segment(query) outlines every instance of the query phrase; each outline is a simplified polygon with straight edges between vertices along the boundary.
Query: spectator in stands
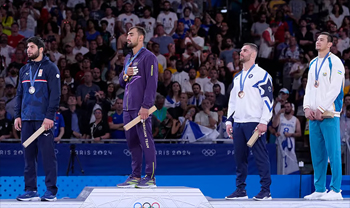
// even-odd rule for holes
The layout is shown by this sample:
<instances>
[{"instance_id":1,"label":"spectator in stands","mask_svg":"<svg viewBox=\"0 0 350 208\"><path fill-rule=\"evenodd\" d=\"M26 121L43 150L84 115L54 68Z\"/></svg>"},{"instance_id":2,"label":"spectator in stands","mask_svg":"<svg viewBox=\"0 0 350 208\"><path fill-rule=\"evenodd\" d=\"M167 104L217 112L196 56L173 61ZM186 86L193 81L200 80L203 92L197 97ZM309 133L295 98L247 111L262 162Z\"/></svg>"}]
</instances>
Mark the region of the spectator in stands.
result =
<instances>
[{"instance_id":1,"label":"spectator in stands","mask_svg":"<svg viewBox=\"0 0 350 208\"><path fill-rule=\"evenodd\" d=\"M18 33L26 38L28 38L34 36L34 31L28 28L27 27L27 18L21 17L19 21L20 21L20 31L19 29Z\"/></svg>"},{"instance_id":2,"label":"spectator in stands","mask_svg":"<svg viewBox=\"0 0 350 208\"><path fill-rule=\"evenodd\" d=\"M152 38L154 33L154 29L156 28L156 20L151 15L152 9L150 8L152 7L146 6L144 7L143 8L143 16L144 17L140 18L140 25L145 28L146 32L145 43L146 43Z\"/></svg>"},{"instance_id":3,"label":"spectator in stands","mask_svg":"<svg viewBox=\"0 0 350 208\"><path fill-rule=\"evenodd\" d=\"M300 50L297 44L296 38L292 36L290 39L290 43L288 47L282 51L282 52L279 59L280 62L284 63L283 72L283 87L289 89L287 90L291 90L292 84L292 77L290 76L290 72L293 64L301 60L299 59L300 51Z\"/></svg>"},{"instance_id":4,"label":"spectator in stands","mask_svg":"<svg viewBox=\"0 0 350 208\"><path fill-rule=\"evenodd\" d=\"M166 1L163 2L163 12L160 13L157 18L157 22L159 25L163 25L163 30L165 30L165 35L169 36L171 37L174 33L176 29L178 20L176 13L170 11L170 2L166 0ZM160 36L159 33L158 36ZM162 51L161 53L163 54Z\"/></svg>"},{"instance_id":5,"label":"spectator in stands","mask_svg":"<svg viewBox=\"0 0 350 208\"><path fill-rule=\"evenodd\" d=\"M167 57L167 67L168 65L167 69L171 71L172 74L175 74L177 71L176 67L176 63L178 59L179 58L175 55L170 56L172 57ZM169 44L172 45L168 48L172 48L175 47L174 44Z\"/></svg>"},{"instance_id":6,"label":"spectator in stands","mask_svg":"<svg viewBox=\"0 0 350 208\"><path fill-rule=\"evenodd\" d=\"M14 109L14 108L16 104L16 100L14 99L16 94L16 89L14 85L12 84L6 84L5 92L5 96L1 98L5 101L5 109L8 115L9 114L12 119L15 114Z\"/></svg>"},{"instance_id":7,"label":"spectator in stands","mask_svg":"<svg viewBox=\"0 0 350 208\"><path fill-rule=\"evenodd\" d=\"M9 9L9 4L3 4L1 7L2 24L4 28L3 29L3 33L4 33L9 36L11 35L11 25L13 24L14 20L12 15L10 14Z\"/></svg>"},{"instance_id":8,"label":"spectator in stands","mask_svg":"<svg viewBox=\"0 0 350 208\"><path fill-rule=\"evenodd\" d=\"M210 102L210 111L215 112L218 114L218 124L220 124L222 120L223 112L223 106L217 105L216 98L216 94L215 96L214 92L206 92L205 94L205 98L209 100Z\"/></svg>"},{"instance_id":9,"label":"spectator in stands","mask_svg":"<svg viewBox=\"0 0 350 208\"><path fill-rule=\"evenodd\" d=\"M64 119L62 115L62 114L59 113L61 112L56 112L55 116L54 125L54 141L58 143L60 143L60 141L62 138L64 134L65 126Z\"/></svg>"},{"instance_id":10,"label":"spectator in stands","mask_svg":"<svg viewBox=\"0 0 350 208\"><path fill-rule=\"evenodd\" d=\"M209 36L211 40L215 39L217 34L220 33L221 33L221 25L224 19L223 14L221 13L216 13L215 20L214 24L210 26L210 28L208 32L209 32Z\"/></svg>"},{"instance_id":11,"label":"spectator in stands","mask_svg":"<svg viewBox=\"0 0 350 208\"><path fill-rule=\"evenodd\" d=\"M163 121L166 117L167 108L164 105L165 101L165 97L163 95L159 94L157 94L155 102L155 107L156 105L157 109L153 114L157 119L159 123Z\"/></svg>"},{"instance_id":12,"label":"spectator in stands","mask_svg":"<svg viewBox=\"0 0 350 208\"><path fill-rule=\"evenodd\" d=\"M94 110L94 115L96 119L95 122L91 123L90 124L90 134L88 134L87 139L92 139L96 142L99 142L104 139L109 139L110 137L110 129L107 121L103 119L102 113L102 109L99 108Z\"/></svg>"},{"instance_id":13,"label":"spectator in stands","mask_svg":"<svg viewBox=\"0 0 350 208\"><path fill-rule=\"evenodd\" d=\"M119 87L119 77L114 69L110 69L106 74L106 81L108 85L111 84L117 85L118 89Z\"/></svg>"},{"instance_id":14,"label":"spectator in stands","mask_svg":"<svg viewBox=\"0 0 350 208\"><path fill-rule=\"evenodd\" d=\"M114 83L110 83L108 84L107 85L106 97L106 101L108 101L109 102L111 106L111 110L115 110L116 104L115 104L118 98L117 97L117 87Z\"/></svg>"},{"instance_id":15,"label":"spectator in stands","mask_svg":"<svg viewBox=\"0 0 350 208\"><path fill-rule=\"evenodd\" d=\"M279 44L277 45L274 53L274 57L278 60L283 50L289 46L290 42L291 35L289 31L285 31L285 41L281 43L277 43Z\"/></svg>"},{"instance_id":16,"label":"spectator in stands","mask_svg":"<svg viewBox=\"0 0 350 208\"><path fill-rule=\"evenodd\" d=\"M0 56L1 61L0 62L5 62L3 63L2 63L1 67L5 67L5 68L10 65L11 61L11 56L14 52L14 48L8 45L8 37L7 35L3 33L0 37L0 52L1 58ZM6 76L6 74L1 73L1 75Z\"/></svg>"},{"instance_id":17,"label":"spectator in stands","mask_svg":"<svg viewBox=\"0 0 350 208\"><path fill-rule=\"evenodd\" d=\"M52 21L49 21L45 26L43 33L43 34L42 38L48 41L56 40L58 44L59 42L60 44L60 36L58 34L59 29L56 23Z\"/></svg>"},{"instance_id":18,"label":"spectator in stands","mask_svg":"<svg viewBox=\"0 0 350 208\"><path fill-rule=\"evenodd\" d=\"M95 94L97 92L100 90L99 86L96 85L92 83L93 78L92 75L91 71L85 71L84 76L84 84L80 84L77 88L76 93L77 99L77 103L80 108L85 101L85 103L88 102L91 98L91 100L95 100L96 99Z\"/></svg>"},{"instance_id":19,"label":"spectator in stands","mask_svg":"<svg viewBox=\"0 0 350 208\"><path fill-rule=\"evenodd\" d=\"M298 91L298 90L302 83L301 82L302 77L308 67L308 62L309 64L311 60L309 59L308 55L303 54L305 53L300 53L299 56L299 60L292 65L290 73L290 76L293 77L292 91L294 92Z\"/></svg>"},{"instance_id":20,"label":"spectator in stands","mask_svg":"<svg viewBox=\"0 0 350 208\"><path fill-rule=\"evenodd\" d=\"M5 94L5 89L6 85L5 82L5 78L0 76L0 98L4 96Z\"/></svg>"},{"instance_id":21,"label":"spectator in stands","mask_svg":"<svg viewBox=\"0 0 350 208\"><path fill-rule=\"evenodd\" d=\"M182 59L184 66L184 70L188 71L189 69L194 68L198 68L199 63L199 59L198 52L197 54L194 45L190 43L189 42L186 46L186 52L182 54Z\"/></svg>"},{"instance_id":22,"label":"spectator in stands","mask_svg":"<svg viewBox=\"0 0 350 208\"><path fill-rule=\"evenodd\" d=\"M210 80L210 81L205 83L204 86L204 93L207 92L213 92L213 88L214 84L219 84L221 87L221 93L224 94L225 94L225 87L223 83L219 81L218 80L219 74L218 76L218 71L214 68L212 69L211 69L209 74Z\"/></svg>"},{"instance_id":23,"label":"spectator in stands","mask_svg":"<svg viewBox=\"0 0 350 208\"><path fill-rule=\"evenodd\" d=\"M334 54L340 58L341 60L342 56L341 53L338 49L337 44L338 46L338 37L334 36L333 40L333 44L330 49L330 52Z\"/></svg>"},{"instance_id":24,"label":"spectator in stands","mask_svg":"<svg viewBox=\"0 0 350 208\"><path fill-rule=\"evenodd\" d=\"M123 33L119 36L119 37L117 41L117 49L119 54L121 52L118 51L124 51L122 52L121 53L125 52L124 53L124 55L126 50L127 38L127 32ZM125 24L125 30L128 31L132 27L132 23L128 22L126 23Z\"/></svg>"},{"instance_id":25,"label":"spectator in stands","mask_svg":"<svg viewBox=\"0 0 350 208\"><path fill-rule=\"evenodd\" d=\"M116 19L113 15L113 12L111 7L109 6L108 5L105 9L105 17L102 18L100 22L101 26L102 24L102 22L105 21L107 22L107 26L106 29L111 35L111 36L115 35L115 30L114 32L115 28Z\"/></svg>"},{"instance_id":26,"label":"spectator in stands","mask_svg":"<svg viewBox=\"0 0 350 208\"><path fill-rule=\"evenodd\" d=\"M341 137L341 141L345 143L346 142L350 141L349 138L350 140L350 105L347 105L345 109L344 116L341 116L340 121L340 127Z\"/></svg>"},{"instance_id":27,"label":"spectator in stands","mask_svg":"<svg viewBox=\"0 0 350 208\"><path fill-rule=\"evenodd\" d=\"M127 1L124 5L124 9L125 13L120 14L117 19L117 25L119 30L121 34L126 34L128 31L126 27L126 23L131 23L131 25L130 27L138 25L140 22L139 17L134 14L132 14L132 7L131 3Z\"/></svg>"},{"instance_id":28,"label":"spectator in stands","mask_svg":"<svg viewBox=\"0 0 350 208\"><path fill-rule=\"evenodd\" d=\"M63 57L65 57L65 59L69 62L67 63L72 64L76 63L75 55L73 53L73 43L69 43L71 42L67 43L64 45L64 49L65 49Z\"/></svg>"},{"instance_id":29,"label":"spectator in stands","mask_svg":"<svg viewBox=\"0 0 350 208\"><path fill-rule=\"evenodd\" d=\"M313 35L313 41L316 41L317 37L316 34L321 32L317 29L317 25L313 22L308 23L310 24L310 31Z\"/></svg>"},{"instance_id":30,"label":"spectator in stands","mask_svg":"<svg viewBox=\"0 0 350 208\"><path fill-rule=\"evenodd\" d=\"M183 22L178 22L178 24L175 32L172 36L172 37L174 40L176 46L176 50L178 51L186 49L185 48L185 42L186 34L185 27Z\"/></svg>"},{"instance_id":31,"label":"spectator in stands","mask_svg":"<svg viewBox=\"0 0 350 208\"><path fill-rule=\"evenodd\" d=\"M153 49L152 51L157 58L158 62L158 63L162 65L163 69L166 69L167 67L167 62L165 57L161 54L159 52L160 47L158 43L156 42L155 41L152 45L152 49Z\"/></svg>"},{"instance_id":32,"label":"spectator in stands","mask_svg":"<svg viewBox=\"0 0 350 208\"><path fill-rule=\"evenodd\" d=\"M186 33L185 45L189 44L190 42L194 47L195 48L194 52L197 52L197 56L200 57L201 52L204 46L204 38L198 36L198 30L197 26L193 25L189 28L191 29L187 32Z\"/></svg>"},{"instance_id":33,"label":"spectator in stands","mask_svg":"<svg viewBox=\"0 0 350 208\"><path fill-rule=\"evenodd\" d=\"M232 82L234 74L235 73L230 72L229 68L224 66L219 68L219 76L218 80L224 84L226 90L227 88L228 90L228 87Z\"/></svg>"},{"instance_id":34,"label":"spectator in stands","mask_svg":"<svg viewBox=\"0 0 350 208\"><path fill-rule=\"evenodd\" d=\"M109 127L111 131L111 138L114 139L125 139L125 131L123 127L124 126L123 119L123 99L117 99L115 103L115 111L109 118Z\"/></svg>"},{"instance_id":35,"label":"spectator in stands","mask_svg":"<svg viewBox=\"0 0 350 208\"><path fill-rule=\"evenodd\" d=\"M83 46L83 42L82 37L78 36L76 36L75 39L75 47L73 49L73 54L76 55L78 53L82 53L82 55L84 55L89 52L89 49Z\"/></svg>"},{"instance_id":36,"label":"spectator in stands","mask_svg":"<svg viewBox=\"0 0 350 208\"><path fill-rule=\"evenodd\" d=\"M96 0L92 0L91 3L91 5L90 18L95 20L100 21L105 15L103 11L101 9L100 11L100 6L98 1Z\"/></svg>"},{"instance_id":37,"label":"spectator in stands","mask_svg":"<svg viewBox=\"0 0 350 208\"><path fill-rule=\"evenodd\" d=\"M304 13L305 13L306 3L305 1L299 0L292 0L290 1L289 2L289 6L291 10L291 13L293 13L293 16L297 19L295 20L299 20Z\"/></svg>"},{"instance_id":38,"label":"spectator in stands","mask_svg":"<svg viewBox=\"0 0 350 208\"><path fill-rule=\"evenodd\" d=\"M92 83L98 86L99 86L100 90L105 91L107 91L107 83L102 80L101 77L101 71L100 69L95 67L92 72L93 79Z\"/></svg>"},{"instance_id":39,"label":"spectator in stands","mask_svg":"<svg viewBox=\"0 0 350 208\"><path fill-rule=\"evenodd\" d=\"M270 59L273 52L274 45L276 44L275 38L275 34L278 28L278 25L275 23L271 23L269 27L262 33L259 50L258 57L266 59Z\"/></svg>"},{"instance_id":40,"label":"spectator in stands","mask_svg":"<svg viewBox=\"0 0 350 208\"><path fill-rule=\"evenodd\" d=\"M64 55L62 54L58 51L58 46L57 41L53 40L50 41L47 41L48 46L47 49L47 53L50 58L50 60L56 64L58 64L58 60Z\"/></svg>"},{"instance_id":41,"label":"spectator in stands","mask_svg":"<svg viewBox=\"0 0 350 208\"><path fill-rule=\"evenodd\" d=\"M97 41L95 40L91 40L89 46L89 51L88 53L84 55L84 57L88 57L89 60L91 60L91 66L92 68L97 67L101 67L103 63L104 65L108 57L104 57L102 53L99 51L97 51Z\"/></svg>"},{"instance_id":42,"label":"spectator in stands","mask_svg":"<svg viewBox=\"0 0 350 208\"><path fill-rule=\"evenodd\" d=\"M87 22L87 31L85 32L86 38L87 41L91 42L92 40L96 40L97 36L101 34L96 30L97 24L95 20L91 19L90 18Z\"/></svg>"},{"instance_id":43,"label":"spectator in stands","mask_svg":"<svg viewBox=\"0 0 350 208\"><path fill-rule=\"evenodd\" d=\"M185 12L186 8L189 8L190 10L189 18L193 19L197 16L199 16L198 4L193 1L189 0L184 0L186 1L182 1L177 10L177 12L178 16L183 17L184 17Z\"/></svg>"},{"instance_id":44,"label":"spectator in stands","mask_svg":"<svg viewBox=\"0 0 350 208\"><path fill-rule=\"evenodd\" d=\"M165 101L164 107L169 108L174 108L180 105L180 97L182 90L180 85L179 82L175 81L174 80L171 84L170 89Z\"/></svg>"},{"instance_id":45,"label":"spectator in stands","mask_svg":"<svg viewBox=\"0 0 350 208\"><path fill-rule=\"evenodd\" d=\"M15 87L16 87L18 83L17 84L18 80L18 75L19 69L12 63L11 63L8 68L9 75L6 77L5 78L5 84L7 85L9 84Z\"/></svg>"},{"instance_id":46,"label":"spectator in stands","mask_svg":"<svg viewBox=\"0 0 350 208\"><path fill-rule=\"evenodd\" d=\"M188 97L192 97L193 94L192 85L196 83L196 79L197 73L196 69L192 68L191 68L188 73L189 80L188 78L188 80L184 80L182 83L182 92L184 92L188 94Z\"/></svg>"},{"instance_id":47,"label":"spectator in stands","mask_svg":"<svg viewBox=\"0 0 350 208\"><path fill-rule=\"evenodd\" d=\"M221 93L221 86L218 84L214 84L213 89L213 90L215 97L215 101L214 105L220 106L222 108L226 108L227 106L227 100L225 95Z\"/></svg>"},{"instance_id":48,"label":"spectator in stands","mask_svg":"<svg viewBox=\"0 0 350 208\"><path fill-rule=\"evenodd\" d=\"M66 9L65 10L65 18L63 21L62 19L61 26L64 25L65 21L67 23L68 21L73 29L76 28L77 21L73 19L72 20L73 13L72 9L68 8Z\"/></svg>"},{"instance_id":49,"label":"spectator in stands","mask_svg":"<svg viewBox=\"0 0 350 208\"><path fill-rule=\"evenodd\" d=\"M343 118L346 114L347 105L348 107L350 104L350 94L346 94L344 97L343 101L344 99L344 101L342 109L341 116L343 116Z\"/></svg>"},{"instance_id":50,"label":"spectator in stands","mask_svg":"<svg viewBox=\"0 0 350 208\"><path fill-rule=\"evenodd\" d=\"M303 77L301 83L300 87L299 88L296 93L295 102L295 103L297 107L297 111L296 115L301 124L301 129L303 133L305 130L306 120L304 111L303 106L303 102L306 88L307 82L307 77ZM349 103L350 105L350 102Z\"/></svg>"},{"instance_id":51,"label":"spectator in stands","mask_svg":"<svg viewBox=\"0 0 350 208\"><path fill-rule=\"evenodd\" d=\"M333 36L339 37L338 30L336 23L335 23L331 20L330 19L327 23L328 32Z\"/></svg>"},{"instance_id":52,"label":"spectator in stands","mask_svg":"<svg viewBox=\"0 0 350 208\"><path fill-rule=\"evenodd\" d=\"M169 53L168 48L167 48L170 43L174 44L174 42L173 38L172 38L166 34L164 30L164 26L162 25L157 25L156 30L156 34L151 40L151 41L159 44L160 48L160 53L163 54Z\"/></svg>"},{"instance_id":53,"label":"spectator in stands","mask_svg":"<svg viewBox=\"0 0 350 208\"><path fill-rule=\"evenodd\" d=\"M206 64L202 64L199 69L199 76L200 77L196 78L196 83L198 83L199 84L202 91L204 90L204 87L206 83L210 81L210 79L208 77L208 70L206 66L204 65Z\"/></svg>"},{"instance_id":54,"label":"spectator in stands","mask_svg":"<svg viewBox=\"0 0 350 208\"><path fill-rule=\"evenodd\" d=\"M288 101L289 97L289 90L285 88L281 88L279 92L279 96L275 99L274 106L274 114L276 114L281 110L279 109L284 108L284 104ZM293 103L292 105L292 112L293 110L292 114L294 115L295 108Z\"/></svg>"},{"instance_id":55,"label":"spectator in stands","mask_svg":"<svg viewBox=\"0 0 350 208\"><path fill-rule=\"evenodd\" d=\"M62 84L61 87L61 92L60 105L59 103L60 109L61 111L68 110L68 102L69 96L71 93L70 87L66 84ZM68 69L67 71L69 71Z\"/></svg>"},{"instance_id":56,"label":"spectator in stands","mask_svg":"<svg viewBox=\"0 0 350 208\"><path fill-rule=\"evenodd\" d=\"M195 117L195 122L200 125L213 129L215 129L218 121L218 114L215 112L210 111L210 102L208 99L204 99L202 102L202 110L197 113Z\"/></svg>"},{"instance_id":57,"label":"spectator in stands","mask_svg":"<svg viewBox=\"0 0 350 208\"><path fill-rule=\"evenodd\" d=\"M68 110L62 112L62 115L64 119L65 127L63 138L78 138L78 139L82 138L86 138L87 125L88 121L87 116L85 111L79 108L77 108L77 100L74 94L70 94L68 100Z\"/></svg>"},{"instance_id":58,"label":"spectator in stands","mask_svg":"<svg viewBox=\"0 0 350 208\"><path fill-rule=\"evenodd\" d=\"M350 47L350 40L348 36L348 30L344 28L340 28L339 31L339 37L338 42L336 46L338 50L339 50L342 55L344 53L342 52Z\"/></svg>"},{"instance_id":59,"label":"spectator in stands","mask_svg":"<svg viewBox=\"0 0 350 208\"><path fill-rule=\"evenodd\" d=\"M67 43L74 43L74 42L76 35L74 31L74 28L73 28L71 23L68 21L64 21L62 25L60 26L62 27L61 34L62 34L61 36L61 40L63 45Z\"/></svg>"},{"instance_id":60,"label":"spectator in stands","mask_svg":"<svg viewBox=\"0 0 350 208\"><path fill-rule=\"evenodd\" d=\"M167 96L170 89L172 85L172 72L170 70L166 69L165 71L164 69L163 77L163 81L159 82L161 81L158 82L157 91L158 92L165 97Z\"/></svg>"},{"instance_id":61,"label":"spectator in stands","mask_svg":"<svg viewBox=\"0 0 350 208\"><path fill-rule=\"evenodd\" d=\"M190 29L193 24L194 26L194 19L190 18L190 16L191 12L192 12L190 7L187 7L183 9L183 18L180 18L178 22L182 22L184 25L184 32L185 32Z\"/></svg>"},{"instance_id":62,"label":"spectator in stands","mask_svg":"<svg viewBox=\"0 0 350 208\"><path fill-rule=\"evenodd\" d=\"M198 29L198 33L197 31L198 36L203 37L201 38L206 38L207 31L202 27L202 21L200 17L196 17L194 20L194 24Z\"/></svg>"},{"instance_id":63,"label":"spectator in stands","mask_svg":"<svg viewBox=\"0 0 350 208\"><path fill-rule=\"evenodd\" d=\"M277 174L284 175L290 174L299 170L298 162L295 151L295 138L301 137L301 128L299 120L294 116L291 104L287 101L284 105L284 108L280 109L273 119L273 127L278 129L276 134L277 136L276 145L277 143L277 163L278 167L277 170Z\"/></svg>"},{"instance_id":64,"label":"spectator in stands","mask_svg":"<svg viewBox=\"0 0 350 208\"><path fill-rule=\"evenodd\" d=\"M202 102L205 98L201 91L201 87L198 83L194 83L192 86L193 95L190 99L189 97L189 104L196 106L197 108L201 108L200 107L202 103Z\"/></svg>"},{"instance_id":65,"label":"spectator in stands","mask_svg":"<svg viewBox=\"0 0 350 208\"><path fill-rule=\"evenodd\" d=\"M313 50L314 46L313 38L313 34L311 32L307 30L307 24L306 20L302 19L300 19L299 22L299 31L296 32L295 36L297 40L298 45L306 52L306 51Z\"/></svg>"},{"instance_id":66,"label":"spectator in stands","mask_svg":"<svg viewBox=\"0 0 350 208\"><path fill-rule=\"evenodd\" d=\"M6 117L6 112L5 108L1 107L0 108L0 143L3 140L13 137L13 134L12 121L8 120Z\"/></svg>"},{"instance_id":67,"label":"spectator in stands","mask_svg":"<svg viewBox=\"0 0 350 208\"><path fill-rule=\"evenodd\" d=\"M185 81L190 79L189 78L188 73L185 71L183 63L181 60L178 60L176 63L177 72L172 75L172 81L177 81L181 86L181 87L183 86Z\"/></svg>"},{"instance_id":68,"label":"spectator in stands","mask_svg":"<svg viewBox=\"0 0 350 208\"><path fill-rule=\"evenodd\" d=\"M333 21L337 26L337 28L340 28L342 24L344 17L345 17L342 5L338 2L337 1L334 5L330 15L329 14L329 19Z\"/></svg>"}]
</instances>

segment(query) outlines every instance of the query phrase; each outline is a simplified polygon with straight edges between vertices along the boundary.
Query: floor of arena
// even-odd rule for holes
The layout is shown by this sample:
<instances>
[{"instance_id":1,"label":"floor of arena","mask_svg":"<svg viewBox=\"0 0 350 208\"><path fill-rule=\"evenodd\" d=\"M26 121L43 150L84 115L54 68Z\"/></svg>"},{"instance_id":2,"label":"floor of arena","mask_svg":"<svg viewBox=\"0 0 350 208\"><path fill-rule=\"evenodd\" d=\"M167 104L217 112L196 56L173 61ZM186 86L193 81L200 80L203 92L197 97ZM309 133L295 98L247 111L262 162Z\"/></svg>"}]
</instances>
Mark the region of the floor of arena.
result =
<instances>
[{"instance_id":1,"label":"floor of arena","mask_svg":"<svg viewBox=\"0 0 350 208\"><path fill-rule=\"evenodd\" d=\"M251 199L247 200L234 201L221 199L208 199L209 203L208 208L212 207L213 208L286 208L284 207L293 208L305 207L309 208L313 207L322 208L350 208L350 199L345 199L342 201L308 201L301 199L274 199L270 201L255 201ZM85 202L72 199L61 199L54 202L20 202L13 200L0 200L0 207L3 208L81 208L106 207L104 206L84 206L83 203Z\"/></svg>"}]
</instances>

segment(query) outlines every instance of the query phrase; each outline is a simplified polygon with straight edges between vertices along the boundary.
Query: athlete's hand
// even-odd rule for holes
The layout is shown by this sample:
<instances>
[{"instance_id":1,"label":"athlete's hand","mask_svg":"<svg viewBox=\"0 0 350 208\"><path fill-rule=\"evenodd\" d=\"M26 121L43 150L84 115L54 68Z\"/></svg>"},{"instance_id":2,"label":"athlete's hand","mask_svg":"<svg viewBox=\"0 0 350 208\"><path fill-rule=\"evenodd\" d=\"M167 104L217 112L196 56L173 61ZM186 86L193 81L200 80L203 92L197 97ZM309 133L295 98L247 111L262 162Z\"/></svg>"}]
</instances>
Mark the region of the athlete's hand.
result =
<instances>
[{"instance_id":1,"label":"athlete's hand","mask_svg":"<svg viewBox=\"0 0 350 208\"><path fill-rule=\"evenodd\" d=\"M267 125L265 124L260 123L257 125L257 129L259 132L259 137L263 135L263 133L264 135L267 130Z\"/></svg>"},{"instance_id":2,"label":"athlete's hand","mask_svg":"<svg viewBox=\"0 0 350 208\"><path fill-rule=\"evenodd\" d=\"M290 133L286 132L284 133L285 137L292 137L293 133Z\"/></svg>"},{"instance_id":3,"label":"athlete's hand","mask_svg":"<svg viewBox=\"0 0 350 208\"><path fill-rule=\"evenodd\" d=\"M129 76L133 76L134 74L134 68L132 67L128 67L127 72L128 77Z\"/></svg>"},{"instance_id":4,"label":"athlete's hand","mask_svg":"<svg viewBox=\"0 0 350 208\"><path fill-rule=\"evenodd\" d=\"M322 112L318 109L317 108L315 115L315 119L321 121L323 120L322 116Z\"/></svg>"},{"instance_id":5,"label":"athlete's hand","mask_svg":"<svg viewBox=\"0 0 350 208\"><path fill-rule=\"evenodd\" d=\"M54 121L49 119L45 118L42 124L43 127L44 125L45 131L46 131L52 128L54 124Z\"/></svg>"},{"instance_id":6,"label":"athlete's hand","mask_svg":"<svg viewBox=\"0 0 350 208\"><path fill-rule=\"evenodd\" d=\"M138 114L138 116L139 114L141 118L141 122L142 122L147 119L149 115L148 114L148 109L146 109L142 107L141 108Z\"/></svg>"},{"instance_id":7,"label":"athlete's hand","mask_svg":"<svg viewBox=\"0 0 350 208\"><path fill-rule=\"evenodd\" d=\"M21 131L21 126L22 128L21 122L21 118L16 118L14 124L14 126L17 131Z\"/></svg>"},{"instance_id":8,"label":"athlete's hand","mask_svg":"<svg viewBox=\"0 0 350 208\"><path fill-rule=\"evenodd\" d=\"M316 119L315 115L316 116L315 114L311 109L307 108L305 110L305 117L310 120L315 120Z\"/></svg>"},{"instance_id":9,"label":"athlete's hand","mask_svg":"<svg viewBox=\"0 0 350 208\"><path fill-rule=\"evenodd\" d=\"M232 132L233 133L232 125L226 125L226 131L230 139L234 139L233 138Z\"/></svg>"}]
</instances>

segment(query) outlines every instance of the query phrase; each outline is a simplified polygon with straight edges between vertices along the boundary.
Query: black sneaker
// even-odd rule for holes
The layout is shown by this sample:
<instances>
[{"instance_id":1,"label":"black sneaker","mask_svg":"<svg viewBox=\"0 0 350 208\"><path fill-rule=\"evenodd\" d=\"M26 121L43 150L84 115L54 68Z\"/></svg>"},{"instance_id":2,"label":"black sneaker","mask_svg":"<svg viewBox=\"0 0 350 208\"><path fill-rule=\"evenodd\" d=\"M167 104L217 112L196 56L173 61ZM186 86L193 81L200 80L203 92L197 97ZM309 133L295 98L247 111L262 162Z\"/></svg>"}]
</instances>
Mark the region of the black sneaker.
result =
<instances>
[{"instance_id":1,"label":"black sneaker","mask_svg":"<svg viewBox=\"0 0 350 208\"><path fill-rule=\"evenodd\" d=\"M253 198L253 199L259 201L268 200L272 200L271 193L268 191L262 190L254 197Z\"/></svg>"},{"instance_id":2,"label":"black sneaker","mask_svg":"<svg viewBox=\"0 0 350 208\"><path fill-rule=\"evenodd\" d=\"M243 189L236 189L235 192L234 192L230 195L225 197L225 199L230 200L241 200L248 199L248 197L245 189L241 190Z\"/></svg>"}]
</instances>

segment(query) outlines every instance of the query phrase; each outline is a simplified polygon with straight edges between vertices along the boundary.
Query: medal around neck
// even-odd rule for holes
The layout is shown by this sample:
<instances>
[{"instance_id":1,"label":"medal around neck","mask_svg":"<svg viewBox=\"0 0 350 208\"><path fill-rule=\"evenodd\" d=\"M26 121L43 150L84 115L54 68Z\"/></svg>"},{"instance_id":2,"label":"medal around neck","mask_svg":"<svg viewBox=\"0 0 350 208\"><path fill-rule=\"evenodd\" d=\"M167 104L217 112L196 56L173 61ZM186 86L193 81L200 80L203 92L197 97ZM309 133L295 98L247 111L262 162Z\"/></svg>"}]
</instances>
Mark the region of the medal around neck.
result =
<instances>
[{"instance_id":1,"label":"medal around neck","mask_svg":"<svg viewBox=\"0 0 350 208\"><path fill-rule=\"evenodd\" d=\"M36 93L35 92L35 87L33 86L32 85L29 89L29 93L32 94Z\"/></svg>"},{"instance_id":2,"label":"medal around neck","mask_svg":"<svg viewBox=\"0 0 350 208\"><path fill-rule=\"evenodd\" d=\"M244 91L239 91L238 96L238 97L242 99L245 95Z\"/></svg>"},{"instance_id":3,"label":"medal around neck","mask_svg":"<svg viewBox=\"0 0 350 208\"><path fill-rule=\"evenodd\" d=\"M318 88L319 86L319 81L317 80L316 79L314 84L315 88Z\"/></svg>"},{"instance_id":4,"label":"medal around neck","mask_svg":"<svg viewBox=\"0 0 350 208\"><path fill-rule=\"evenodd\" d=\"M127 82L129 78L130 77L126 74L123 75L123 79L126 83Z\"/></svg>"}]
</instances>

